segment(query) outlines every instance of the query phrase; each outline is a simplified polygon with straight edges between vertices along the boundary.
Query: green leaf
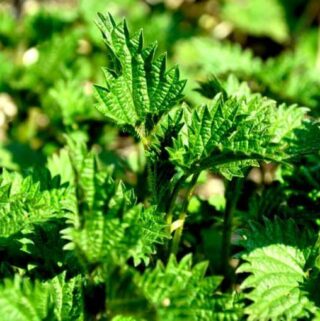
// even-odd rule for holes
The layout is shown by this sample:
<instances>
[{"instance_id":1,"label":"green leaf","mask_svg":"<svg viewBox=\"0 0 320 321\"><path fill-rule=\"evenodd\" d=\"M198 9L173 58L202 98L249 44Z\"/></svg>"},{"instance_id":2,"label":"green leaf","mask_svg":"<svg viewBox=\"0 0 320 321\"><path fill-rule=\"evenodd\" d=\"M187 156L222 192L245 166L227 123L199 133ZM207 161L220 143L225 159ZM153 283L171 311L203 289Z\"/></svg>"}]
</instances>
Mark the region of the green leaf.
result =
<instances>
[{"instance_id":1,"label":"green leaf","mask_svg":"<svg viewBox=\"0 0 320 321\"><path fill-rule=\"evenodd\" d=\"M301 318L307 319L317 311L315 304L311 299L311 295L307 290L308 282L312 280L311 275L314 273L318 274L315 264L316 260L320 253L317 243L317 235L306 229L300 231L292 220L286 220L282 221L278 219L274 221L265 220L263 225L258 224L252 225L251 229L244 235L244 245L246 249L242 256L244 263L239 266L237 273L249 273L249 276L241 283L241 290L249 290L245 295L252 303L246 307L245 311L249 316L248 320L296 320Z\"/></svg>"},{"instance_id":2,"label":"green leaf","mask_svg":"<svg viewBox=\"0 0 320 321\"><path fill-rule=\"evenodd\" d=\"M80 321L84 320L83 315L83 307L80 277L76 277L67 281L65 277L65 273L63 273L46 282L37 281L33 284L28 278L22 278L16 275L13 280L5 279L4 283L0 286L0 302L1 318L4 320L27 321L41 321L45 320L62 321L67 321L71 320Z\"/></svg>"},{"instance_id":3,"label":"green leaf","mask_svg":"<svg viewBox=\"0 0 320 321\"><path fill-rule=\"evenodd\" d=\"M5 238L18 232L30 227L34 224L44 222L51 219L62 218L65 213L63 203L68 193L68 187L61 184L58 177L52 178L50 174L47 170L38 170L30 173L24 177L21 174L5 172L0 176L0 200L1 204L0 213L0 237Z\"/></svg>"},{"instance_id":4,"label":"green leaf","mask_svg":"<svg viewBox=\"0 0 320 321\"><path fill-rule=\"evenodd\" d=\"M213 292L217 289L221 281L221 277L215 276L207 277L205 276L208 264L205 262L199 263L192 267L192 255L187 255L178 263L173 255L171 256L166 267L159 261L154 269L149 269L142 275L136 278L137 285L139 286L149 302L155 307L160 320L176 321L181 320L216 320L215 317Z\"/></svg>"},{"instance_id":5,"label":"green leaf","mask_svg":"<svg viewBox=\"0 0 320 321\"><path fill-rule=\"evenodd\" d=\"M297 155L309 152L315 149L315 142L319 140L319 126L304 119L306 109L293 106L288 107L281 105L278 109L275 102L262 96L243 93L239 96L235 95L225 99L222 94L218 94L209 105L200 106L186 114L185 123L180 132L173 142L173 147L167 148L172 162L187 173L198 172L209 167L214 171L219 172L228 178L235 176L242 176L245 169L251 166L258 166L261 161L267 161L281 162Z\"/></svg>"},{"instance_id":6,"label":"green leaf","mask_svg":"<svg viewBox=\"0 0 320 321\"><path fill-rule=\"evenodd\" d=\"M88 263L106 263L117 264L124 263L128 258L132 257L136 266L142 262L148 264L151 255L155 253L155 247L157 243L162 243L164 238L166 237L164 219L155 207L144 208L141 204L137 205L131 201L132 194L130 190L126 190L121 183L112 194L108 195L106 199L101 199L100 208L96 207L92 212L83 211L79 217L83 222L82 226L72 225L63 231L63 237L70 240L71 244L67 244L66 248L76 250L80 257L85 257ZM114 186L111 181L111 186Z\"/></svg>"},{"instance_id":7,"label":"green leaf","mask_svg":"<svg viewBox=\"0 0 320 321\"><path fill-rule=\"evenodd\" d=\"M58 321L84 321L83 308L83 301L81 284L82 278L79 276L77 276L68 280L66 278L66 271L49 281L51 291L51 299L54 304L54 313Z\"/></svg>"},{"instance_id":8,"label":"green leaf","mask_svg":"<svg viewBox=\"0 0 320 321\"><path fill-rule=\"evenodd\" d=\"M110 169L99 166L96 155L92 152L88 152L84 144L76 142L69 137L68 142L69 157L64 152L60 154L61 160L55 158L55 170L61 168L63 177L65 174L65 168L71 167L73 172L69 175L73 195L68 195L68 207L70 212L66 216L68 220L68 227L62 231L63 238L69 241L64 249L75 250L80 260L85 264L116 264L124 263L128 258L133 258L135 266L143 262L148 265L151 256L155 251L156 244L163 242L166 237L165 227L163 214L154 206L146 207L141 204L136 204L136 198L132 189L127 188L122 182L115 182L112 178ZM62 161L65 162L62 167Z\"/></svg>"},{"instance_id":9,"label":"green leaf","mask_svg":"<svg viewBox=\"0 0 320 321\"><path fill-rule=\"evenodd\" d=\"M142 32L130 36L125 20L121 24L116 24L111 15L105 15L99 14L99 19L98 24L102 32L107 47L110 60L110 64L109 68L104 69L106 81L106 87L96 86L97 93L100 99L97 109L112 120L119 126L129 125L136 128L136 132L142 136L146 136L146 132L152 127L155 119L174 106L182 97L182 91L185 85L185 81L180 81L179 69L175 67L167 70L166 63L166 56L162 55L155 59L156 43L149 47L144 48Z\"/></svg>"},{"instance_id":10,"label":"green leaf","mask_svg":"<svg viewBox=\"0 0 320 321\"><path fill-rule=\"evenodd\" d=\"M27 321L42 321L49 316L50 302L50 292L48 286L38 281L33 285L28 279L24 280L17 276L12 280L6 279L0 289L0 304L1 318L4 320Z\"/></svg>"}]
</instances>

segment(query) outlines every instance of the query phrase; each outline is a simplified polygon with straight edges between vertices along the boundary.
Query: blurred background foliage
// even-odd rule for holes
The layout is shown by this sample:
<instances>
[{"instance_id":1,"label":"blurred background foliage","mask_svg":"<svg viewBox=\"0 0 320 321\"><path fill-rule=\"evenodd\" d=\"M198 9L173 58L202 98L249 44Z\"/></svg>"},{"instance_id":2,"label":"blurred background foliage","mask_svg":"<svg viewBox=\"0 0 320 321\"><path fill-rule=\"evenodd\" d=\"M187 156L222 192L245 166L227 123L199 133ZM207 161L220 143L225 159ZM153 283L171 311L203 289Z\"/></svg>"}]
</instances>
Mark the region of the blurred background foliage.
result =
<instances>
[{"instance_id":1,"label":"blurred background foliage","mask_svg":"<svg viewBox=\"0 0 320 321\"><path fill-rule=\"evenodd\" d=\"M94 108L95 100L93 85L104 82L101 68L108 62L100 32L94 23L97 12L109 12L118 17L126 17L131 29L137 31L143 26L146 44L158 40L159 52L167 51L169 65L179 64L184 78L188 79L185 101L191 105L205 101L196 90L198 83L214 76L237 87L241 81L246 81L253 92L259 92L278 101L310 108L311 117L318 118L320 114L320 33L319 28L320 0L118 0L69 0L61 1L11 0L0 0L0 167L20 170L33 166L42 166L47 158L64 146L66 133L80 140L85 140L99 156L102 163L114 166L119 177L136 188L138 196L144 198L145 159L140 144L124 132L120 132L103 118ZM319 157L307 158L293 169L279 168L273 165L264 165L250 172L233 224L237 227L251 215L271 215L298 216L301 211L308 217L315 217L320 196ZM183 239L185 248L193 248L197 259L209 258L213 263L209 268L219 270L219 259L211 253L219 253L221 239L219 230L225 205L225 183L223 179L205 171L201 177L188 209L191 223ZM291 207L295 207L299 210L291 214ZM283 203L290 205L284 210Z\"/></svg>"}]
</instances>

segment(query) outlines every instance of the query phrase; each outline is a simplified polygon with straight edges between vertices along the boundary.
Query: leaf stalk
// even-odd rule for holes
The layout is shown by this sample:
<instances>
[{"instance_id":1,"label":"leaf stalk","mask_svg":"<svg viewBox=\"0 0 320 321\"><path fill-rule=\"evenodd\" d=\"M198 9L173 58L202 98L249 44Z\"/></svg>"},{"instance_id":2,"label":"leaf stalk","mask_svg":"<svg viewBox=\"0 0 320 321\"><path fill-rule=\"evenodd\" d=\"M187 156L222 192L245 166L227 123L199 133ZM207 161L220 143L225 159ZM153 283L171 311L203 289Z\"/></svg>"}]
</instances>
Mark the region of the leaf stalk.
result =
<instances>
[{"instance_id":1,"label":"leaf stalk","mask_svg":"<svg viewBox=\"0 0 320 321\"><path fill-rule=\"evenodd\" d=\"M228 188L226 194L226 208L224 214L223 228L222 237L221 252L222 268L223 274L225 278L225 282L228 282L230 275L231 270L230 263L231 246L232 228L232 222L234 214L241 192L243 184L243 178L235 178L228 184Z\"/></svg>"},{"instance_id":2,"label":"leaf stalk","mask_svg":"<svg viewBox=\"0 0 320 321\"><path fill-rule=\"evenodd\" d=\"M173 239L172 243L171 252L172 254L176 255L178 251L180 242L181 239L184 226L185 220L187 216L187 208L191 198L195 186L197 181L200 174L200 172L193 174L191 181L187 190L186 194L178 220L180 221L179 227L175 230Z\"/></svg>"}]
</instances>

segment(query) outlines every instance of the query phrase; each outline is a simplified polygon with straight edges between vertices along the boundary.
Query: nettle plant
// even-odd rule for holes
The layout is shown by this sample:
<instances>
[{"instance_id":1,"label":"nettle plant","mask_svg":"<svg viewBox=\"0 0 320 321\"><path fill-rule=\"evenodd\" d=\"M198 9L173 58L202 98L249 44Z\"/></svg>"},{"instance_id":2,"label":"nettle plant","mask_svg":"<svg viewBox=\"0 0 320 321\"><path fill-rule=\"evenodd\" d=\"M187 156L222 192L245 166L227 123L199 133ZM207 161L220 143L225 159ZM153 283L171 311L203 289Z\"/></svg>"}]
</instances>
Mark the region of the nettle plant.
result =
<instances>
[{"instance_id":1,"label":"nettle plant","mask_svg":"<svg viewBox=\"0 0 320 321\"><path fill-rule=\"evenodd\" d=\"M289 164L299 157L318 151L320 136L319 126L310 119L305 108L284 105L250 91L249 87L231 76L223 83L213 78L201 84L199 90L207 104L192 107L182 101L186 81L180 78L179 67L167 68L166 55L156 55L156 43L145 47L142 32L131 34L125 21L118 23L109 15L100 14L98 23L106 45L109 59L109 66L103 69L106 81L105 86L97 86L98 110L118 127L134 136L142 145L146 158L146 193L142 202L138 202L134 190L115 177L113 168L104 166L94 150L89 151L79 135L73 134L66 136L66 147L48 160L46 168L21 173L4 171L0 179L0 235L1 261L0 309L2 320L23 321L57 320L61 321L90 320L134 321L165 320L320 320L319 283L320 256L318 234L313 226L303 227L293 220L281 218L253 220L237 233L240 265L235 269L230 265L233 218L245 178L252 167L258 167L263 163ZM219 275L209 276L207 262L197 258L192 259L192 247L187 254L181 243L185 226L188 222L188 207L200 174L207 170L224 177L226 182L226 205L222 223L221 270Z\"/></svg>"}]
</instances>

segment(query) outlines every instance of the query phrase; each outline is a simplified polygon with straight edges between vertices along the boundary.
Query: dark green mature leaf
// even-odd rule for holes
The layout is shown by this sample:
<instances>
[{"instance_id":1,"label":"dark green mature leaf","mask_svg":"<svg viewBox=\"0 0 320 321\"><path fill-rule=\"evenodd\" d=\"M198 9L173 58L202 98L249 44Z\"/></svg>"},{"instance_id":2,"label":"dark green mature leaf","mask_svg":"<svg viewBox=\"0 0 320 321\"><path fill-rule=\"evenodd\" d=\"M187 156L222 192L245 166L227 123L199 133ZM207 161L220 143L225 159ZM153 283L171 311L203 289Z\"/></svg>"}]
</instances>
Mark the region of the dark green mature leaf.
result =
<instances>
[{"instance_id":1,"label":"dark green mature leaf","mask_svg":"<svg viewBox=\"0 0 320 321\"><path fill-rule=\"evenodd\" d=\"M282 221L278 219L274 221L265 220L265 225L253 224L250 230L245 233L243 244L245 247L245 251L242 256L245 261L238 269L237 273L249 273L250 275L242 282L241 287L244 290L249 289L249 292L244 295L252 302L245 310L249 316L249 320L289 320L306 319L315 313L318 309L311 298L311 294L307 291L308 282L312 282L313 274L319 275L319 271L316 262L320 254L319 244L317 242L318 236L313 232L306 229L299 230L293 220L288 220Z\"/></svg>"}]
</instances>

